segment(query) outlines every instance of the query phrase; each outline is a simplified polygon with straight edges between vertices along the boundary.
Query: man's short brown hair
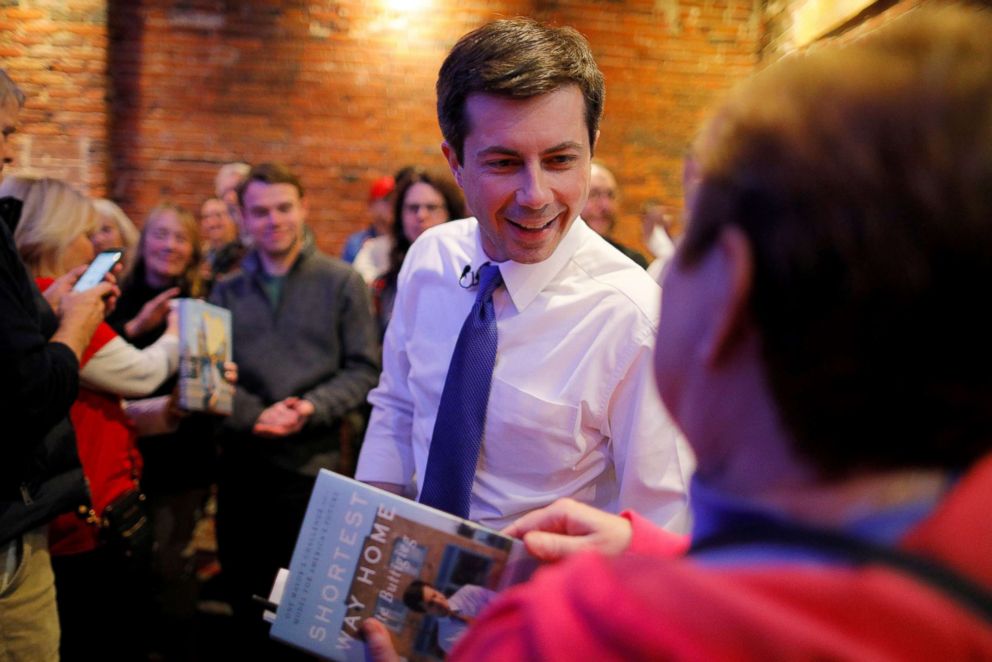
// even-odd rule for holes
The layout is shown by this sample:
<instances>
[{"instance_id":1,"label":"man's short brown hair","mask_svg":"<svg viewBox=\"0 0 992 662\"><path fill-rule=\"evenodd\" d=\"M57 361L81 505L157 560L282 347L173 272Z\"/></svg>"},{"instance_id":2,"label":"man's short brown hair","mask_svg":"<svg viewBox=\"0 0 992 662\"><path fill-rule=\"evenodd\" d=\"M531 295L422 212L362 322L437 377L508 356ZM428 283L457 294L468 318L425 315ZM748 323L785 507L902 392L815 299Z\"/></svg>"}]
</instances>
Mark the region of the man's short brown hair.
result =
<instances>
[{"instance_id":1,"label":"man's short brown hair","mask_svg":"<svg viewBox=\"0 0 992 662\"><path fill-rule=\"evenodd\" d=\"M517 18L493 21L463 36L455 45L441 67L436 87L439 125L445 139L462 163L465 138L471 130L465 110L467 98L476 92L517 99L524 99L542 95L573 84L579 87L585 100L585 114L591 150L594 146L603 109L605 94L604 78L596 64L588 43L577 31L568 27L555 28L527 18Z\"/></svg>"},{"instance_id":2,"label":"man's short brown hair","mask_svg":"<svg viewBox=\"0 0 992 662\"><path fill-rule=\"evenodd\" d=\"M784 421L802 453L826 476L841 477L858 471L908 467L963 467L992 448L992 327L982 292L992 281L992 17L988 12L956 8L915 11L873 34L843 47L824 47L769 67L736 93L711 120L697 142L694 156L702 177L678 260L688 269L708 251L726 225L737 225L749 238L755 266L750 312L761 335L767 375Z\"/></svg>"},{"instance_id":3,"label":"man's short brown hair","mask_svg":"<svg viewBox=\"0 0 992 662\"><path fill-rule=\"evenodd\" d=\"M237 188L239 205L244 206L244 194L250 184L254 182L259 182L267 184L290 184L296 188L300 199L304 198L304 189L298 177L287 166L277 163L262 163L251 168L245 179Z\"/></svg>"}]
</instances>

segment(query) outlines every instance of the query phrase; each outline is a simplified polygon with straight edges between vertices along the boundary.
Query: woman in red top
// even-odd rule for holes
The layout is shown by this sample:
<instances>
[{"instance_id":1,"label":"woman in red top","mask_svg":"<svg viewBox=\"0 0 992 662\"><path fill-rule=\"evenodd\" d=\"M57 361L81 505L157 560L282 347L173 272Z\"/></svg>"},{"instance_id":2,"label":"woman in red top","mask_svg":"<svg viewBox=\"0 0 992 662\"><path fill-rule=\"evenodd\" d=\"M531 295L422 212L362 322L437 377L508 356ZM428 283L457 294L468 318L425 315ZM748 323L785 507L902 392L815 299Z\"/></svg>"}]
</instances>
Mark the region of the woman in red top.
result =
<instances>
[{"instance_id":1,"label":"woman in red top","mask_svg":"<svg viewBox=\"0 0 992 662\"><path fill-rule=\"evenodd\" d=\"M119 337L106 323L102 323L82 356L79 394L70 412L82 465L90 486L92 514L100 516L108 504L138 485L142 462L136 443L137 432L124 411L122 397L137 398L149 395L177 369L178 341L174 323L157 343L140 351ZM140 622L143 580L140 569L128 566L116 552L101 545L100 531L95 522L70 512L55 519L49 528L62 635L61 654L64 661L98 652L100 659L136 657L141 649ZM22 215L14 234L16 245L42 292L67 271L91 261L95 253L89 237L97 228L97 216L89 200L63 182L52 179L13 178L3 185L24 202ZM92 636L114 622L114 636ZM107 647L94 652L95 645ZM117 627L131 622L131 627Z\"/></svg>"}]
</instances>

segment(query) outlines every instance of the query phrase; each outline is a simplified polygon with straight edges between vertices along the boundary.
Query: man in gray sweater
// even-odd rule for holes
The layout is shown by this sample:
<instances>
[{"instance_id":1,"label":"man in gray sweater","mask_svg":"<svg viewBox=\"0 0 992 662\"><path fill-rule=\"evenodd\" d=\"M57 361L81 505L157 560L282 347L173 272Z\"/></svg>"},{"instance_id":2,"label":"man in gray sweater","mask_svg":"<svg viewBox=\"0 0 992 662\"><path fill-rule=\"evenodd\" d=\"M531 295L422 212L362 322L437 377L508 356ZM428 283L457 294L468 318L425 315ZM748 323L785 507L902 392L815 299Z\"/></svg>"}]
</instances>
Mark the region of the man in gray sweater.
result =
<instances>
[{"instance_id":1,"label":"man in gray sweater","mask_svg":"<svg viewBox=\"0 0 992 662\"><path fill-rule=\"evenodd\" d=\"M287 567L317 471L338 466L341 417L365 403L367 393L378 381L377 335L371 315L367 286L347 264L318 252L304 227L307 208L300 180L282 165L264 164L254 167L238 191L245 227L254 244L237 273L216 283L211 301L232 311L233 357L240 368L233 413L224 423L221 439L222 448L217 520L220 561L231 590L232 607L245 636L236 638L253 647L265 644L260 612L251 606L251 594L267 595L278 567Z\"/></svg>"}]
</instances>

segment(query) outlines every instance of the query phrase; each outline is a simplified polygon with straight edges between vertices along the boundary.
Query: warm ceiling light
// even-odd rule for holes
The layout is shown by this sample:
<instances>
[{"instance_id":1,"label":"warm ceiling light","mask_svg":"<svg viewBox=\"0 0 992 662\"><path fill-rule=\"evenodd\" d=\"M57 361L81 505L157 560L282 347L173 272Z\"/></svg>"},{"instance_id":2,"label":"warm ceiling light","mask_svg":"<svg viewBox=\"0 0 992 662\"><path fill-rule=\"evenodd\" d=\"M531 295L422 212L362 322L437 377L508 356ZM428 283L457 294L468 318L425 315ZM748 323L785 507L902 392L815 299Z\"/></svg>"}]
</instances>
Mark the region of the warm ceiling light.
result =
<instances>
[{"instance_id":1,"label":"warm ceiling light","mask_svg":"<svg viewBox=\"0 0 992 662\"><path fill-rule=\"evenodd\" d=\"M399 12L409 12L418 11L424 9L430 4L430 0L386 0L386 6L388 10Z\"/></svg>"}]
</instances>

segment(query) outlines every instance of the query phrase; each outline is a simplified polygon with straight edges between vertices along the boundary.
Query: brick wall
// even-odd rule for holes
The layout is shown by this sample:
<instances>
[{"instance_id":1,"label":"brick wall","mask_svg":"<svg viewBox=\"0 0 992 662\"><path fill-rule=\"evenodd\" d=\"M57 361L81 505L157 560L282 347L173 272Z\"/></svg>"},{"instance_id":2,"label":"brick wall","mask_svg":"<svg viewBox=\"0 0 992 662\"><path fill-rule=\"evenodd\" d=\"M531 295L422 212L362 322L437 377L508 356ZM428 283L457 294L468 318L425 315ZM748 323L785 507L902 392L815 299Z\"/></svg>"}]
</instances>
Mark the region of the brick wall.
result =
<instances>
[{"instance_id":1,"label":"brick wall","mask_svg":"<svg viewBox=\"0 0 992 662\"><path fill-rule=\"evenodd\" d=\"M863 11L856 14L808 46L799 46L794 41L792 31L795 14L808 0L771 0L765 4L762 19L766 28L761 45L761 63L773 61L788 53L808 47L813 48L827 44L841 43L857 38L914 9L924 5L947 4L948 0L877 0ZM992 0L971 0L970 4L992 7Z\"/></svg>"},{"instance_id":2,"label":"brick wall","mask_svg":"<svg viewBox=\"0 0 992 662\"><path fill-rule=\"evenodd\" d=\"M24 1L0 0L0 63L28 96L27 103L21 115L21 131L12 141L13 172L32 173L63 178L96 195L102 195L105 186L108 155L106 100L106 59L107 51L105 0L42 0Z\"/></svg>"},{"instance_id":3,"label":"brick wall","mask_svg":"<svg viewBox=\"0 0 992 662\"><path fill-rule=\"evenodd\" d=\"M456 37L496 16L526 15L576 27L589 38L607 80L607 104L598 156L616 172L622 188L621 219L616 233L622 241L640 247L637 209L646 198L660 198L679 215L681 156L707 110L726 88L747 75L760 60L770 61L795 48L790 33L793 13L807 0L657 0L531 1L425 0L419 9L391 9L419 4L336 0L0 0L0 61L30 97L13 147L14 170L67 178L91 194L114 197L139 221L163 197L194 208L210 193L217 165L232 160L283 160L299 170L310 192L311 222L322 248L337 253L345 235L364 224L364 202L369 182L410 162L442 170L433 89L437 68ZM880 0L867 12L823 40L850 39L929 0Z\"/></svg>"},{"instance_id":4,"label":"brick wall","mask_svg":"<svg viewBox=\"0 0 992 662\"><path fill-rule=\"evenodd\" d=\"M724 89L753 70L761 37L760 0L631 0L498 2L437 0L420 3L425 9L400 10L388 7L418 4L339 0L124 0L84 1L0 0L0 53L6 66L31 97L15 147L16 167L30 166L69 179L97 195L105 190L138 220L160 199L169 198L194 209L211 192L214 172L226 160L282 160L300 171L310 199L311 222L322 248L337 253L345 235L365 224L364 203L370 181L410 162L442 170L433 89L438 65L457 37L491 18L523 14L574 26L588 37L607 80L607 101L598 156L617 173L623 192L619 239L640 245L637 210L642 201L655 196L679 211L681 156L707 108Z\"/></svg>"}]
</instances>

